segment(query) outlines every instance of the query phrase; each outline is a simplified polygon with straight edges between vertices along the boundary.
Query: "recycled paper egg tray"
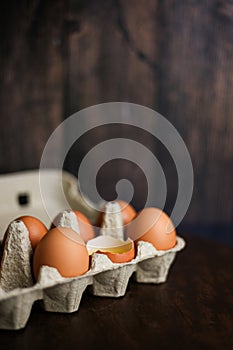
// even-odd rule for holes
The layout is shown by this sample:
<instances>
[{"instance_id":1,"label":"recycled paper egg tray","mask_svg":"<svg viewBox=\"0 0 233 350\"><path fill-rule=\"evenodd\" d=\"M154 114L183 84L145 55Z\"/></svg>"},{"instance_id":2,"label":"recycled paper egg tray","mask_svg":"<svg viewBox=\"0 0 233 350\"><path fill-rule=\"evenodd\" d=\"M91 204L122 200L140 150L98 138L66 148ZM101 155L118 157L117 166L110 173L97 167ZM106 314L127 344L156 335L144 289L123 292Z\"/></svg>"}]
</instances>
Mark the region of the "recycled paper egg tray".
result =
<instances>
[{"instance_id":1,"label":"recycled paper egg tray","mask_svg":"<svg viewBox=\"0 0 233 350\"><path fill-rule=\"evenodd\" d=\"M6 269L8 277L12 277L10 269L15 269L13 274L14 278L8 280L11 288L4 288L0 282L0 329L20 329L25 327L30 316L33 303L38 300L42 301L43 307L46 311L53 312L71 313L78 310L84 292L89 286L89 290L94 296L105 297L119 297L125 295L130 277L133 275L135 280L139 283L162 283L166 281L170 267L176 255L185 245L184 239L177 236L176 246L166 251L158 250L149 242L139 241L136 247L136 257L128 263L114 263L104 254L93 253L90 258L90 267L88 272L81 276L72 278L62 278L57 269L46 266L41 267L37 283L33 280L30 272L31 268L30 243L28 243L24 267L18 266L19 260L12 259ZM49 219L43 210L43 204L40 194L38 175L38 171L29 171L0 177L0 187L1 191L11 204L9 209L13 218L22 215L22 209L17 206L14 201L19 191L29 193L32 201L38 205L34 208L29 205L26 209L26 213L38 213L49 228ZM63 172L63 188L74 209L83 211L90 220L97 214L90 208L83 199L77 187L77 179L67 172ZM56 170L44 170L43 175L50 191L51 208L53 216L66 205L61 196L58 196L60 183L60 173ZM64 211L60 219L59 226L67 226L78 232L77 221L73 212ZM2 218L0 224L8 225L10 214L2 201L0 205L2 211L6 213ZM122 238L122 230L113 230L118 238ZM17 225L21 225L20 229L17 233L24 232L23 226L18 221ZM22 239L16 234L19 246ZM119 221L119 214L115 219Z\"/></svg>"},{"instance_id":2,"label":"recycled paper egg tray","mask_svg":"<svg viewBox=\"0 0 233 350\"><path fill-rule=\"evenodd\" d=\"M171 265L177 253L184 247L185 243L181 237L177 237L177 243L175 247L166 251L157 251L150 243L139 241L137 247L137 254L134 260L127 263L116 264L111 262L107 256L103 254L94 253L91 258L91 265L89 271L84 275L73 278L62 278L56 269L46 266L41 268L38 282L31 287L20 289L15 289L7 293L0 289L0 329L19 329L25 327L30 315L33 303L37 300L43 300L43 306L46 311L68 313L74 312L78 310L85 289L89 286L93 295L105 297L119 297L125 294L129 280L134 272L136 282L143 283L160 283L165 282Z\"/></svg>"}]
</instances>

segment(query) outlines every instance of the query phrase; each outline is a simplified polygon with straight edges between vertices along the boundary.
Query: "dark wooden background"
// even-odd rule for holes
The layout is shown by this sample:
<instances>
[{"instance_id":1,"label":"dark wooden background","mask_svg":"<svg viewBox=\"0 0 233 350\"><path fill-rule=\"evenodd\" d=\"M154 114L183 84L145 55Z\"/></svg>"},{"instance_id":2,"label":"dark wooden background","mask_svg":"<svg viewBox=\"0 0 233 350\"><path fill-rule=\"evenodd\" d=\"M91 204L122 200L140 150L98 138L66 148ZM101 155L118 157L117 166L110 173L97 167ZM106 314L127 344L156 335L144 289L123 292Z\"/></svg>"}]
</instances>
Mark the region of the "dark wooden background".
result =
<instances>
[{"instance_id":1,"label":"dark wooden background","mask_svg":"<svg viewBox=\"0 0 233 350\"><path fill-rule=\"evenodd\" d=\"M124 101L145 105L158 111L171 121L180 133L186 143L191 155L194 167L195 185L192 202L180 229L233 243L233 114L233 0L188 1L148 0L91 0L54 1L1 1L0 20L1 35L0 46L0 173L38 168L44 145L54 128L71 114L85 107L103 102ZM175 200L177 185L174 179L175 169L169 156L159 143L146 135L139 135L139 141L155 151L164 168L169 190L166 211L170 211ZM115 164L102 170L102 183L99 179L100 191L106 197L111 197L112 183L106 181L110 174L116 174L113 180L123 175L132 174L132 164ZM74 145L65 164L67 170L74 172L71 154L81 161L90 146L88 139L83 138L78 145ZM123 128L119 131L104 129L92 134L92 145L109 136L133 135L134 131ZM141 206L143 186L139 186L133 203L138 210ZM140 174L131 181L141 184L144 175Z\"/></svg>"}]
</instances>

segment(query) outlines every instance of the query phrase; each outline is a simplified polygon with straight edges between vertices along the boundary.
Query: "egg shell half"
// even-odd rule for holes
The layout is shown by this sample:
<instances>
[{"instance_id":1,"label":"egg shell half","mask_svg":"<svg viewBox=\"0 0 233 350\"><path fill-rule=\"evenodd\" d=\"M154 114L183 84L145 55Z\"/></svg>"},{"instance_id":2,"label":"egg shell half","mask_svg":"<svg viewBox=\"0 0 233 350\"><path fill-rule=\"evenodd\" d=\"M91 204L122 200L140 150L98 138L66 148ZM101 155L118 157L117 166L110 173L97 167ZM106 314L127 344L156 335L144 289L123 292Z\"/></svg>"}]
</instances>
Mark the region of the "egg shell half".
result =
<instances>
[{"instance_id":1,"label":"egg shell half","mask_svg":"<svg viewBox=\"0 0 233 350\"><path fill-rule=\"evenodd\" d=\"M123 263L131 261L135 256L135 248L134 243L132 240L128 239L127 241L123 241L112 237L110 236L99 236L87 242L87 247L89 251L89 255L95 252L100 254L104 254L107 255L110 260L114 263Z\"/></svg>"},{"instance_id":2,"label":"egg shell half","mask_svg":"<svg viewBox=\"0 0 233 350\"><path fill-rule=\"evenodd\" d=\"M125 263L131 261L135 256L135 252L134 245L133 243L131 249L123 253L116 253L97 251L97 253L103 254L107 255L110 260L114 263Z\"/></svg>"}]
</instances>

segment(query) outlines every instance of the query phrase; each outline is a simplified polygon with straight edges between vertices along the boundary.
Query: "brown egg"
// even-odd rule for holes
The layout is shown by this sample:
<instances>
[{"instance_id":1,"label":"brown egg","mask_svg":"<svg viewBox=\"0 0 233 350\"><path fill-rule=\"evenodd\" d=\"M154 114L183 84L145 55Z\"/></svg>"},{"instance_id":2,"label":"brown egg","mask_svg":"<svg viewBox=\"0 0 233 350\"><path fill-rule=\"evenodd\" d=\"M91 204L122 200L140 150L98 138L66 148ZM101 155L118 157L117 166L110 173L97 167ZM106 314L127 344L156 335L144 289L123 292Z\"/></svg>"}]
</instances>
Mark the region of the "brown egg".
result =
<instances>
[{"instance_id":1,"label":"brown egg","mask_svg":"<svg viewBox=\"0 0 233 350\"><path fill-rule=\"evenodd\" d=\"M69 228L63 227L58 227L50 230L39 243L36 248L33 258L33 270L35 279L37 280L39 272L41 266L45 265L56 268L60 274L64 277L74 277L85 274L89 268L89 255L85 244L81 237L76 232Z\"/></svg>"},{"instance_id":2,"label":"brown egg","mask_svg":"<svg viewBox=\"0 0 233 350\"><path fill-rule=\"evenodd\" d=\"M30 216L21 216L14 220L22 221L25 225L29 233L29 237L33 251L34 251L36 247L39 242L44 236L47 232L48 230L44 224L38 219L36 217ZM5 239L6 241L7 230L6 232L3 239L2 246L4 249Z\"/></svg>"},{"instance_id":3,"label":"brown egg","mask_svg":"<svg viewBox=\"0 0 233 350\"><path fill-rule=\"evenodd\" d=\"M176 231L172 222L167 214L161 210L157 208L146 208L139 212L136 218L132 221L128 227L127 232L127 236L134 240L135 242L142 241L146 241L152 243L156 249L161 250L166 250L171 248L176 245Z\"/></svg>"},{"instance_id":4,"label":"brown egg","mask_svg":"<svg viewBox=\"0 0 233 350\"><path fill-rule=\"evenodd\" d=\"M127 225L130 222L135 218L137 214L133 206L126 202L121 200L114 201L119 204L121 208L123 223L123 225ZM103 218L103 213L102 211L98 217L96 225L99 227L101 227Z\"/></svg>"}]
</instances>

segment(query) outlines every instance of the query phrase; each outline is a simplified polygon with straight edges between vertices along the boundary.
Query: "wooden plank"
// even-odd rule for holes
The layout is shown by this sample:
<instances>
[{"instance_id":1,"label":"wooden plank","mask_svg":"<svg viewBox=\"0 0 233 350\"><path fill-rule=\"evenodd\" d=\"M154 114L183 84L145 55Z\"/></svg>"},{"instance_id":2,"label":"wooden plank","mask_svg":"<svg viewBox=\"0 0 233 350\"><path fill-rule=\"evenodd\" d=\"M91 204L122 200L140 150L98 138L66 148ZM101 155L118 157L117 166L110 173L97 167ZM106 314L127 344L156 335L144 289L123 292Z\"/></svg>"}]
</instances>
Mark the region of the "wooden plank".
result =
<instances>
[{"instance_id":1,"label":"wooden plank","mask_svg":"<svg viewBox=\"0 0 233 350\"><path fill-rule=\"evenodd\" d=\"M233 204L231 189L233 185L233 144L232 140L233 124L232 112L233 70L233 10L228 1L195 2L138 0L110 1L39 1L1 3L0 19L0 106L1 110L0 127L0 173L38 167L44 146L50 134L62 120L78 110L91 105L111 101L126 101L145 105L157 110L170 120L178 130L186 143L191 154L195 173L195 184L193 200L184 222L193 223L232 222ZM135 138L156 153L166 174L169 194L166 208L168 212L172 209L177 193L176 171L171 158L163 146L144 133L123 127L118 130L100 128L91 139L83 139L72 151L78 163L92 146L105 139L119 136ZM119 178L122 172L133 174L133 181L142 185L143 178L124 162L105 169L102 186L110 175ZM138 193L133 202L138 209L144 203ZM66 163L71 172L77 171L72 159ZM104 191L112 191L111 183ZM58 154L61 140L57 140Z\"/></svg>"},{"instance_id":2,"label":"wooden plank","mask_svg":"<svg viewBox=\"0 0 233 350\"><path fill-rule=\"evenodd\" d=\"M153 108L156 103L156 83L155 76L156 70L143 58L143 54L149 57L149 61L156 61L155 31L157 2L149 1L140 0L136 2L130 1L120 3L115 1L109 2L101 1L97 7L95 2L91 2L88 6L83 8L81 16L78 8L76 14L74 4L70 10L70 15L80 20L80 31L69 34L69 80L68 87L70 92L67 115L90 105L107 102L124 101L145 105ZM74 145L66 162L66 168L77 175L77 163L81 162L80 154L85 155L91 147L106 139L117 137L122 137L135 139L153 150L155 146L153 137L147 135L123 125L119 128L107 127L101 127L84 138ZM145 178L139 169L135 171L137 167L133 166L131 162L119 161L106 165L102 173L102 180L98 180L99 188L106 200L115 195L114 185L122 176L130 179L135 185L135 192L134 205L138 208L143 205L145 196L142 195L142 190L146 185ZM140 182L140 188L136 185ZM145 21L146 27L142 26ZM133 116L130 117L133 123Z\"/></svg>"},{"instance_id":3,"label":"wooden plank","mask_svg":"<svg viewBox=\"0 0 233 350\"><path fill-rule=\"evenodd\" d=\"M229 189L233 187L233 145L232 141L233 123L232 113L233 103L232 93L233 89L233 44L233 14L232 7L225 1L217 3L213 1L207 2L187 2L173 1L171 6L171 1L163 1L161 5L160 21L163 32L160 55L159 110L172 121L180 132L188 147L193 161L195 176L195 184L193 200L189 211L186 217L186 221L210 222L217 221L232 221L233 203Z\"/></svg>"},{"instance_id":4,"label":"wooden plank","mask_svg":"<svg viewBox=\"0 0 233 350\"><path fill-rule=\"evenodd\" d=\"M34 168L38 168L43 149L48 138L56 126L62 121L63 105L64 67L63 62L64 58L63 53L64 40L63 33L63 21L64 3L60 1L53 2L35 1L31 2L18 2L11 5L4 3L2 7L0 24L2 36L0 45L1 45L0 65L1 69L0 92L1 120L1 130L0 147L1 151L0 164L0 172L8 172ZM58 142L58 154L59 150L59 140Z\"/></svg>"}]
</instances>

